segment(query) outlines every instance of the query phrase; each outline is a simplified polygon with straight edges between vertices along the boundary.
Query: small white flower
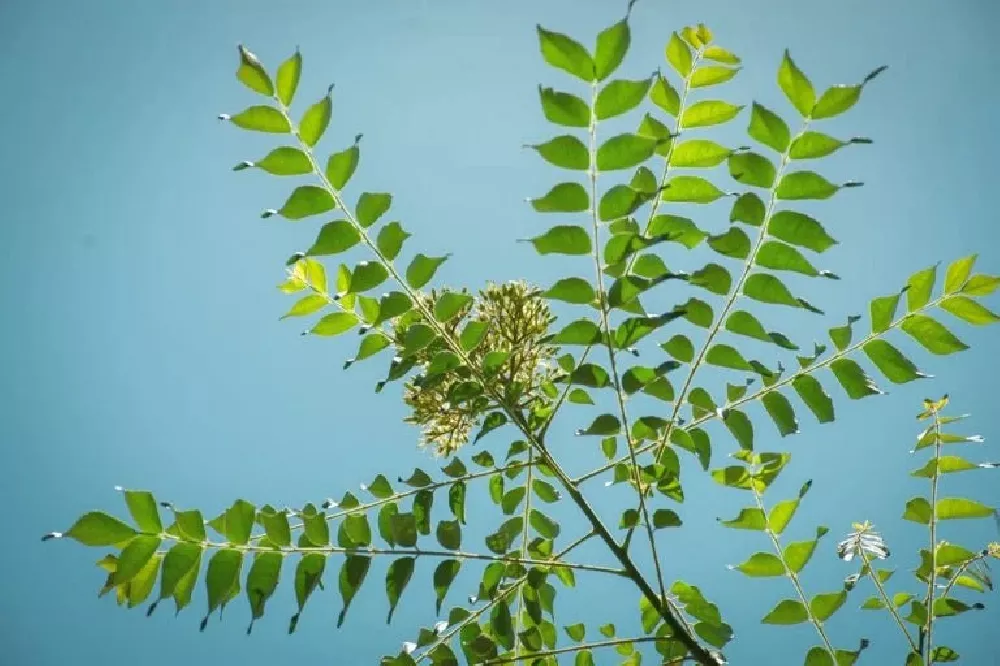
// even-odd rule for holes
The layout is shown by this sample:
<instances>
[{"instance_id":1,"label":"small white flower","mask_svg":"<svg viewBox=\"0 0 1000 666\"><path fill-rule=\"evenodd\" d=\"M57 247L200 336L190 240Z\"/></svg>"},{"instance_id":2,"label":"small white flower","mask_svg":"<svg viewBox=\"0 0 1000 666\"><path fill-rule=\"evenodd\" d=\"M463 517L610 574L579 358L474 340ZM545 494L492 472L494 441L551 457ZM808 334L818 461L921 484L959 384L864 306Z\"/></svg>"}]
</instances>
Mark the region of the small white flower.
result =
<instances>
[{"instance_id":1,"label":"small white flower","mask_svg":"<svg viewBox=\"0 0 1000 666\"><path fill-rule=\"evenodd\" d=\"M850 561L856 556L863 554L879 559L886 559L891 553L880 536L874 530L874 526L867 522L853 524L854 532L850 533L846 539L838 543L837 550L838 557L846 561Z\"/></svg>"},{"instance_id":2,"label":"small white flower","mask_svg":"<svg viewBox=\"0 0 1000 666\"><path fill-rule=\"evenodd\" d=\"M416 650L417 646L414 642L407 641L402 643L402 648L405 654L412 654Z\"/></svg>"}]
</instances>

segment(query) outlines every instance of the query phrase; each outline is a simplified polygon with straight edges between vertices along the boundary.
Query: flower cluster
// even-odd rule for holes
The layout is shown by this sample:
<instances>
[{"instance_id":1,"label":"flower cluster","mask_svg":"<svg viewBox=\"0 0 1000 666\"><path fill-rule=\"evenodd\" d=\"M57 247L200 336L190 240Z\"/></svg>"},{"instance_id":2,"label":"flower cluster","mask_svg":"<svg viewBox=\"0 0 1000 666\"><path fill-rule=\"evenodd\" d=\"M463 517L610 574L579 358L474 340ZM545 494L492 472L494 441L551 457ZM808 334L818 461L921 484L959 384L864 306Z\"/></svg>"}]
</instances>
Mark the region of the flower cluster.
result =
<instances>
[{"instance_id":1,"label":"flower cluster","mask_svg":"<svg viewBox=\"0 0 1000 666\"><path fill-rule=\"evenodd\" d=\"M452 354L443 340L437 339L411 354L414 364L425 371L404 384L404 402L413 410L405 421L422 426L422 444L434 447L438 455L450 455L468 441L471 433L486 412L500 406L488 396L499 396L507 406L523 407L525 403L542 397L542 386L553 378L555 370L552 360L556 349L544 342L554 318L540 291L521 281L499 284L490 284L457 313L442 324L449 336L455 339L471 325L482 330L481 338L466 354L470 364L486 376L487 386L480 385L469 367L463 364L440 371L442 353L447 358ZM414 316L396 323L395 342L398 349L405 349L408 328L423 322L414 310ZM426 309L432 311L442 294L433 292L420 296Z\"/></svg>"},{"instance_id":2,"label":"flower cluster","mask_svg":"<svg viewBox=\"0 0 1000 666\"><path fill-rule=\"evenodd\" d=\"M854 531L844 540L838 543L837 550L838 556L845 561L850 561L857 556L862 556L866 561L870 558L885 559L890 555L890 551L879 534L875 532L873 525L866 521L862 523L856 523L852 525Z\"/></svg>"}]
</instances>

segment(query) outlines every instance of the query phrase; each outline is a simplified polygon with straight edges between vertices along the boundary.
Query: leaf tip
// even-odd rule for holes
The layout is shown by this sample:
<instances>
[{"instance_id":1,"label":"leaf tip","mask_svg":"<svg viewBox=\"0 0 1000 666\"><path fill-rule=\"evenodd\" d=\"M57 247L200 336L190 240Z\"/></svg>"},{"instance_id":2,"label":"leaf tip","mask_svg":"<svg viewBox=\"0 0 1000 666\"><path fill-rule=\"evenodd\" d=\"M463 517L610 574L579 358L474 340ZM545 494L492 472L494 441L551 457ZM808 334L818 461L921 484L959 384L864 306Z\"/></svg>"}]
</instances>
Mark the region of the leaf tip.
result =
<instances>
[{"instance_id":1,"label":"leaf tip","mask_svg":"<svg viewBox=\"0 0 1000 666\"><path fill-rule=\"evenodd\" d=\"M45 542L46 541L63 538L64 534L60 532L51 532L42 536L41 541Z\"/></svg>"}]
</instances>

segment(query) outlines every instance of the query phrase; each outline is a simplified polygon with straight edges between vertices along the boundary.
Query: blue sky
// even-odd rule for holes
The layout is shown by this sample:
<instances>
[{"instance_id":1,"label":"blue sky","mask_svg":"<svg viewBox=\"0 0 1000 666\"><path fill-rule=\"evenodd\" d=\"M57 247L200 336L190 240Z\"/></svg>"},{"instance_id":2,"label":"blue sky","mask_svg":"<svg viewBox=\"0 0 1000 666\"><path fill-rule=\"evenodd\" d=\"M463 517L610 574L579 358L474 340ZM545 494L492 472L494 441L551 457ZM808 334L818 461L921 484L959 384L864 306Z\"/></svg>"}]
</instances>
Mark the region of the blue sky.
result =
<instances>
[{"instance_id":1,"label":"blue sky","mask_svg":"<svg viewBox=\"0 0 1000 666\"><path fill-rule=\"evenodd\" d=\"M234 77L237 43L246 43L272 68L300 46L305 59L299 109L335 83L333 122L320 148L339 151L363 131L361 165L348 197L367 189L394 193L393 215L413 233L408 250L455 254L437 276L441 283L470 286L522 277L544 286L567 274L591 275L588 260L541 258L515 239L535 236L557 221L535 215L524 202L565 177L521 147L563 132L543 121L536 85L574 89L565 75L544 65L537 51L536 22L591 44L595 33L620 18L625 3L570 0L489 2L142 2L5 3L0 8L0 132L4 222L0 227L4 311L0 427L7 546L0 551L0 636L10 664L100 664L115 661L269 664L278 659L368 664L434 620L429 565L422 562L391 626L386 627L382 569L375 567L343 630L333 629L340 602L333 587L313 599L295 637L284 635L293 604L290 586L281 588L250 639L243 634L249 615L243 598L199 635L204 591L176 620L166 608L149 619L94 596L103 579L92 563L103 553L68 542L41 544L37 538L91 508L124 511L113 485L150 489L164 499L213 514L236 499L294 505L340 495L384 471L390 478L436 462L416 447L417 431L403 423L397 386L375 396L384 358L341 371L356 341L300 337L303 321L277 321L291 300L276 290L285 257L309 245L320 221L261 220L260 210L281 206L290 182L229 167L275 146L273 137L248 135L215 119L254 102ZM816 260L842 281L788 281L828 316L767 310L768 324L807 344L929 264L981 251L979 271L999 273L995 199L999 53L992 45L1000 9L984 0L955 3L774 0L762 3L640 1L633 15L633 47L619 75L638 79L661 67L669 31L700 20L712 28L719 43L742 56L745 71L715 94L741 105L756 100L794 119L775 82L775 70L786 46L817 87L858 81L877 65L890 65L852 112L825 125L831 135L872 137L874 145L848 148L818 166L832 181L863 180L867 185L802 209L821 219L840 244ZM819 427L801 407L803 433L782 441L757 411L758 449L792 450L793 461L770 501L789 495L808 477L815 485L788 535L805 539L817 523L833 529L804 577L810 593L834 590L851 569L833 556L834 539L854 520L870 518L885 532L901 582L926 536L918 526L897 520L907 498L925 489L907 474L920 399L949 392L956 412L973 413L966 426L988 440L969 457L995 460L1000 431L992 418L998 389L997 330L953 326L973 350L951 359L932 358L908 340L895 338L935 379L891 388L891 395L851 404L826 376L838 409L838 423ZM713 519L734 516L743 498L715 488L687 457L683 530L660 533L669 577L699 584L738 632L727 653L734 664L797 663L813 638L808 628L760 627L759 618L790 591L782 581L749 580L724 568L768 546L760 535L723 531ZM595 577L560 595L559 624L635 621L637 597L616 583ZM845 608L829 624L835 642L849 648L864 634L874 642L864 663L898 663L901 646L888 619ZM940 635L972 664L995 663L996 595L986 610L945 625ZM555 448L575 473L599 460L596 443L570 436L593 415L577 407L558 423ZM943 537L974 547L998 536L991 521L946 526ZM997 505L999 486L983 472L950 482L952 490ZM684 210L707 230L725 229L727 203ZM730 145L745 143L746 112L713 137ZM596 482L587 487L599 506L621 506L625 496ZM735 445L723 430L714 429L715 466ZM667 265L696 269L693 258L671 248ZM514 434L503 431L480 444L502 451ZM469 500L493 517L483 487ZM450 601L472 590L471 566ZM490 526L470 524L467 544ZM706 386L721 387L722 374L706 373ZM662 310L682 299L664 290ZM764 360L775 360L773 350L752 348ZM635 113L609 133L639 122ZM603 562L599 548L580 556ZM712 178L733 187L722 169Z\"/></svg>"}]
</instances>

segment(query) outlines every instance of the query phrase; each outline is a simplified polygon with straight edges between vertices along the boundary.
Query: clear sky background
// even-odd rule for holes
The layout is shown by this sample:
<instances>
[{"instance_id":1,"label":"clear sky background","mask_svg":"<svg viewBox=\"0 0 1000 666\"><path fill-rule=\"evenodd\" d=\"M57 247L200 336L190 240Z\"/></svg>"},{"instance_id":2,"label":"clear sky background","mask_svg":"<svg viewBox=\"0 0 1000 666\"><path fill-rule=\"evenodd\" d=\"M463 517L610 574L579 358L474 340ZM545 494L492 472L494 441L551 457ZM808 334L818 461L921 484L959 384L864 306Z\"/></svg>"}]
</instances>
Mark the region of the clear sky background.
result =
<instances>
[{"instance_id":1,"label":"clear sky background","mask_svg":"<svg viewBox=\"0 0 1000 666\"><path fill-rule=\"evenodd\" d=\"M286 256L309 245L321 221L260 220L259 212L282 204L291 184L258 172L232 173L232 164L264 155L277 141L219 123L215 117L254 102L234 77L237 42L246 43L272 68L300 46L305 59L298 109L336 83L333 122L320 148L339 151L363 131L361 167L347 194L386 189L395 195L393 213L412 233L407 250L456 254L437 275L441 283L479 287L487 281L524 277L544 286L567 274L591 275L588 259L543 259L515 239L536 235L557 221L538 216L523 202L566 177L520 146L563 133L543 120L535 85L575 89L566 76L545 66L537 52L536 22L592 44L595 33L620 18L626 2L563 0L359 2L68 2L0 2L0 162L3 317L0 350L0 488L5 539L0 557L0 643L5 665L177 664L370 663L434 621L429 562L421 562L391 626L385 627L384 563L376 564L342 631L333 629L340 602L334 584L312 599L295 636L284 634L293 607L290 572L250 639L243 634L249 615L243 596L199 635L204 589L177 619L166 606L150 619L95 597L104 577L92 563L104 553L69 542L39 543L41 533L66 528L85 509L125 510L114 485L151 489L162 498L213 515L236 499L294 505L340 495L384 471L390 478L436 462L416 447L417 431L403 423L398 386L373 394L387 357L341 371L357 340L299 337L304 321L277 321L292 300L276 290ZM875 144L848 148L818 167L833 180L862 179L867 185L803 209L818 216L841 243L816 261L844 277L840 282L789 279L794 289L827 311L827 317L765 309L766 322L806 346L926 265L981 251L980 271L1000 273L996 208L999 7L992 2L770 0L766 2L640 0L633 16L633 47L619 75L638 79L665 65L662 51L671 30L702 20L744 61L745 71L713 94L744 105L756 99L795 122L774 74L786 46L820 90L833 83L854 83L879 64L890 65L854 110L824 127L837 136L868 135ZM891 389L891 395L851 404L829 374L822 377L838 407L838 423L819 427L801 405L802 434L782 441L757 408L757 448L792 450L794 459L769 501L788 496L808 477L815 485L787 535L802 540L820 523L833 529L803 577L810 593L835 590L853 567L836 559L833 545L853 520L872 519L893 548L894 590L903 590L926 532L898 519L906 499L926 488L907 476L920 399L950 392L955 411L974 414L965 426L988 440L968 457L997 460L998 331L954 324L972 350L951 359L932 358L907 339L893 338L936 378ZM684 529L660 532L670 579L685 578L720 605L738 637L727 653L734 664L797 664L814 638L810 627L762 627L759 617L792 591L784 581L750 580L724 568L769 547L762 535L722 530L713 519L733 516L746 499L716 488L686 455ZM582 575L576 591L560 591L557 624L637 621L637 595L614 581ZM869 593L866 585L828 625L837 645L852 647L863 634L874 642L862 663L901 663L901 642L888 618L854 610ZM1000 604L993 593L987 610L944 624L939 635L975 665L996 664ZM577 407L553 431L556 450L575 473L600 460L596 442L570 436L593 415ZM985 471L946 481L945 490L1000 504L997 478ZM999 537L991 520L945 527L943 536L974 548ZM725 229L728 202L685 210L708 230ZM585 488L603 508L624 506L625 496L595 480ZM745 143L746 112L714 137L733 146ZM723 429L712 427L716 466L736 446ZM475 567L469 566L448 599L455 604L474 590ZM470 513L493 517L484 487L470 492ZM687 297L663 287L648 304L663 311ZM668 265L692 271L698 259L670 247ZM514 434L503 430L479 444L502 452ZM465 545L475 550L490 523L470 524ZM771 364L779 355L750 341L740 347ZM565 539L583 529L565 510ZM707 373L705 386L721 390L723 375ZM579 558L607 562L599 548L589 548ZM722 168L711 178L733 188Z\"/></svg>"}]
</instances>

